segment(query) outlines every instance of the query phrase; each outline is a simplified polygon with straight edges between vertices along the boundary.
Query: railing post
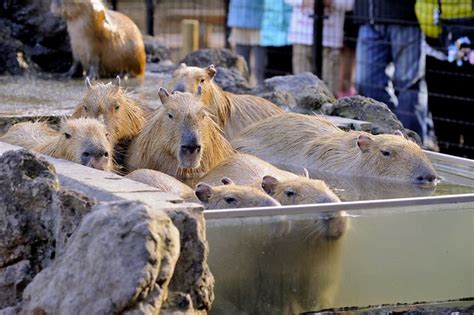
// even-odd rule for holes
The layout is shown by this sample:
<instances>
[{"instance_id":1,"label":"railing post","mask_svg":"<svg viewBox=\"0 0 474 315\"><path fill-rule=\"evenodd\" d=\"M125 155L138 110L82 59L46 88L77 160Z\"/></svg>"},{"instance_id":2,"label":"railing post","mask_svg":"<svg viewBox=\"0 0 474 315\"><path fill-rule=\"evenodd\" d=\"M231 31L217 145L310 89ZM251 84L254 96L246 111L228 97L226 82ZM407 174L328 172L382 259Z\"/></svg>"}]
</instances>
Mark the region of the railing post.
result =
<instances>
[{"instance_id":1,"label":"railing post","mask_svg":"<svg viewBox=\"0 0 474 315\"><path fill-rule=\"evenodd\" d=\"M147 34L151 36L154 36L154 0L145 0L146 2L146 26Z\"/></svg>"},{"instance_id":2,"label":"railing post","mask_svg":"<svg viewBox=\"0 0 474 315\"><path fill-rule=\"evenodd\" d=\"M323 0L314 0L313 30L313 73L321 79L322 75L323 44L322 46L323 40L322 41L323 32L324 8Z\"/></svg>"}]
</instances>

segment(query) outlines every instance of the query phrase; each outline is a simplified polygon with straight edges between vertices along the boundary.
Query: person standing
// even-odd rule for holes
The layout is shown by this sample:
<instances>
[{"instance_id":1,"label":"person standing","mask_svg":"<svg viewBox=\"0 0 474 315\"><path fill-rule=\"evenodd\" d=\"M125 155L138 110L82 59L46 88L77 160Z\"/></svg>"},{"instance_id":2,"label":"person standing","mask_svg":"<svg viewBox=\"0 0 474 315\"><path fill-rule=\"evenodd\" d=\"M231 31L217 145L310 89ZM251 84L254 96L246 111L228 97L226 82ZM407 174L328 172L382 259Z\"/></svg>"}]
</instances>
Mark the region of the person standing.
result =
<instances>
[{"instance_id":1,"label":"person standing","mask_svg":"<svg viewBox=\"0 0 474 315\"><path fill-rule=\"evenodd\" d=\"M427 97L425 78L425 62L422 50L422 35L414 10L416 0L355 0L354 16L360 24L356 53L356 77L355 82L357 91L362 95L370 97L387 104L392 111L396 114L405 127L417 132L424 144L428 142L428 124L432 125L428 120ZM393 74L388 75L389 71L387 66L393 63Z\"/></svg>"},{"instance_id":2,"label":"person standing","mask_svg":"<svg viewBox=\"0 0 474 315\"><path fill-rule=\"evenodd\" d=\"M235 48L236 53L244 57L250 72L255 76L258 83L262 82L264 78L264 71L265 49L260 46L260 32L264 8L264 0L231 0L229 4L229 10L227 23L231 30L229 40L230 44ZM254 52L255 62L255 69L251 69L251 53Z\"/></svg>"}]
</instances>

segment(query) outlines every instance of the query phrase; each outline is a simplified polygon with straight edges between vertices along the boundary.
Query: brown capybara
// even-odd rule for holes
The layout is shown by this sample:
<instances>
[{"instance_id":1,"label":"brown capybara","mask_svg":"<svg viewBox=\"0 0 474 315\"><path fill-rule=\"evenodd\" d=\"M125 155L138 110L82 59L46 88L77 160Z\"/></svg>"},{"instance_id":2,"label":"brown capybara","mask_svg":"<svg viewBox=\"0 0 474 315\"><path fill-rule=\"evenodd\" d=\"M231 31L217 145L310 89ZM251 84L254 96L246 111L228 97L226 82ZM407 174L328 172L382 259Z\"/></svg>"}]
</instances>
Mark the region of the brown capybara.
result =
<instances>
[{"instance_id":1,"label":"brown capybara","mask_svg":"<svg viewBox=\"0 0 474 315\"><path fill-rule=\"evenodd\" d=\"M262 207L275 206L280 206L280 203L259 189L253 187L236 185L228 178L222 178L221 181L223 185L213 187L205 183L197 183L195 190L195 194L201 202L205 209L217 209L240 208Z\"/></svg>"},{"instance_id":2,"label":"brown capybara","mask_svg":"<svg viewBox=\"0 0 474 315\"><path fill-rule=\"evenodd\" d=\"M221 130L212 119L202 103L200 96L187 93L176 92L171 95L162 87L158 93L162 103L160 107L151 113L139 135L133 139L130 145L126 159L126 164L129 171L144 168L158 170L181 180L201 177L217 164L235 153L222 134Z\"/></svg>"},{"instance_id":3,"label":"brown capybara","mask_svg":"<svg viewBox=\"0 0 474 315\"><path fill-rule=\"evenodd\" d=\"M252 185L263 189L283 205L308 204L317 203L340 202L339 198L333 193L323 181L319 180L311 179L306 176L299 176L293 173L282 170L261 159L251 155L245 154L235 154L217 165L202 178L199 180L213 185L219 183L222 177L230 177L237 185Z\"/></svg>"},{"instance_id":4,"label":"brown capybara","mask_svg":"<svg viewBox=\"0 0 474 315\"><path fill-rule=\"evenodd\" d=\"M182 63L174 73L169 86L175 91L197 93L198 87L202 87L202 98L205 105L224 132L225 137L230 140L236 137L242 129L253 123L261 120L270 116L285 113L282 109L265 99L257 96L249 95L239 95L224 91L215 83L213 79L217 72L213 64L205 68L189 67Z\"/></svg>"},{"instance_id":5,"label":"brown capybara","mask_svg":"<svg viewBox=\"0 0 474 315\"><path fill-rule=\"evenodd\" d=\"M11 144L23 146L34 151L54 157L68 160L97 169L107 171L113 171L112 150L112 145L108 139L108 136L104 125L96 119L81 118L63 121L59 131L52 130L45 122L26 122L17 124L13 126L8 131L0 140ZM23 141L30 136L35 141Z\"/></svg>"},{"instance_id":6,"label":"brown capybara","mask_svg":"<svg viewBox=\"0 0 474 315\"><path fill-rule=\"evenodd\" d=\"M188 202L196 202L200 203L207 209L216 209L235 208L250 207L273 206L281 205L279 203L259 189L251 187L240 186L234 185L230 179L223 177L218 185L213 187L204 183L199 183L194 190L188 186L179 181L175 178L161 172L148 169L140 169L132 172L125 177L157 188L161 191L171 193L178 195Z\"/></svg>"},{"instance_id":7,"label":"brown capybara","mask_svg":"<svg viewBox=\"0 0 474 315\"><path fill-rule=\"evenodd\" d=\"M256 123L243 130L239 138L232 141L233 147L240 152L254 155L271 163L295 165L349 176L376 177L394 181L407 182L429 186L436 185L437 181L437 175L431 163L425 154L417 144L399 135L373 135L360 131L345 132L321 116L313 116L291 113L272 117Z\"/></svg>"},{"instance_id":8,"label":"brown capybara","mask_svg":"<svg viewBox=\"0 0 474 315\"><path fill-rule=\"evenodd\" d=\"M111 139L114 143L125 140L129 140L137 135L143 127L145 119L146 113L144 109L135 98L133 94L128 92L120 86L120 76L114 80L106 84L99 82L92 84L87 77L85 81L86 87L86 92L79 104L76 106L72 115L73 118L88 117L103 120L110 135Z\"/></svg>"},{"instance_id":9,"label":"brown capybara","mask_svg":"<svg viewBox=\"0 0 474 315\"><path fill-rule=\"evenodd\" d=\"M73 56L73 64L67 74L72 77L80 63L90 78L96 78L100 75L111 76L126 74L143 78L145 70L146 58L143 39L140 31L133 21L124 14L107 9L101 0L53 0L51 4L51 11L55 14L62 17L66 20Z\"/></svg>"}]
</instances>

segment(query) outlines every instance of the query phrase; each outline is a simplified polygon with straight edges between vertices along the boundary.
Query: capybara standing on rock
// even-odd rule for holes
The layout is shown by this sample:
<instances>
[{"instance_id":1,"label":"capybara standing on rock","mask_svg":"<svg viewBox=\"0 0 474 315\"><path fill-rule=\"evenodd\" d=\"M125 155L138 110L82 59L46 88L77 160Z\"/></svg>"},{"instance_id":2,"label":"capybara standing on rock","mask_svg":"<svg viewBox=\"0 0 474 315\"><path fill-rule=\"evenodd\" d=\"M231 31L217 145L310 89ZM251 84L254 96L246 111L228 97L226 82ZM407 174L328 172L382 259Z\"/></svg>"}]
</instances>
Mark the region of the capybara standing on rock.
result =
<instances>
[{"instance_id":1,"label":"capybara standing on rock","mask_svg":"<svg viewBox=\"0 0 474 315\"><path fill-rule=\"evenodd\" d=\"M11 127L5 135L0 140L11 144L23 146L34 151L54 157L69 160L87 166L101 170L112 171L113 167L112 156L112 146L107 137L107 133L103 124L97 120L93 119L82 118L80 119L73 119L62 122L60 130L58 131L52 129L44 122L26 122L17 124Z\"/></svg>"},{"instance_id":2,"label":"capybara standing on rock","mask_svg":"<svg viewBox=\"0 0 474 315\"><path fill-rule=\"evenodd\" d=\"M217 72L213 64L205 68L189 67L182 63L174 73L169 85L174 91L178 91L196 93L199 86L202 88L202 98L204 103L216 121L223 130L226 138L230 140L236 137L242 129L253 123L261 120L270 116L285 113L282 109L265 99L257 96L249 95L239 95L224 91L212 80Z\"/></svg>"},{"instance_id":3,"label":"capybara standing on rock","mask_svg":"<svg viewBox=\"0 0 474 315\"><path fill-rule=\"evenodd\" d=\"M129 171L144 168L158 170L181 180L201 177L217 164L234 153L233 149L224 137L220 129L212 119L202 103L199 89L198 94L176 92L170 95L165 89L161 88L158 94L163 105L151 113L139 135L131 141L126 160L126 164Z\"/></svg>"},{"instance_id":4,"label":"capybara standing on rock","mask_svg":"<svg viewBox=\"0 0 474 315\"><path fill-rule=\"evenodd\" d=\"M207 209L221 209L234 208L253 207L276 206L280 205L277 201L259 189L253 187L241 186L235 185L229 178L222 178L218 185L214 187L205 183L199 183L194 190L176 179L175 178L161 172L148 169L140 169L132 172L126 176L127 178L144 183L157 188L163 192L173 193L178 195L188 202L196 202L200 203Z\"/></svg>"},{"instance_id":5,"label":"capybara standing on rock","mask_svg":"<svg viewBox=\"0 0 474 315\"><path fill-rule=\"evenodd\" d=\"M241 152L255 155L271 163L297 165L302 167L313 168L319 171L327 171L343 175L369 177L378 177L388 180L407 182L426 185L436 185L437 175L430 161L418 145L402 136L385 134L375 135L360 131L354 131L346 132L340 129L324 118L319 116L310 116L299 114L286 114L268 118L252 125L242 132L239 138L232 142L233 147Z\"/></svg>"},{"instance_id":6,"label":"capybara standing on rock","mask_svg":"<svg viewBox=\"0 0 474 315\"><path fill-rule=\"evenodd\" d=\"M101 0L53 0L51 4L51 11L55 14L61 16L66 20L73 56L73 64L67 74L71 77L76 71L79 62L89 77L94 78L100 75L113 76L120 74L127 74L140 77L144 77L146 58L143 40L140 31L133 21L124 14L106 9Z\"/></svg>"}]
</instances>

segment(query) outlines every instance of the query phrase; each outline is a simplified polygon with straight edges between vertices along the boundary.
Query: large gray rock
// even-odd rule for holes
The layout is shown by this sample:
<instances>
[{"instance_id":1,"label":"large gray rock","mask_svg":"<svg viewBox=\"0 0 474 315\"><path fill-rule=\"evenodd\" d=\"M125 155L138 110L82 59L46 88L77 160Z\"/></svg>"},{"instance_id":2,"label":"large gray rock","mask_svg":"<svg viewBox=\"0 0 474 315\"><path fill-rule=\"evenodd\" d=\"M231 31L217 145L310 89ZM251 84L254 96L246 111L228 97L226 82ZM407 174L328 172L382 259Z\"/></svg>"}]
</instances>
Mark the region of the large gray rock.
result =
<instances>
[{"instance_id":1,"label":"large gray rock","mask_svg":"<svg viewBox=\"0 0 474 315\"><path fill-rule=\"evenodd\" d=\"M173 273L180 249L178 232L167 215L161 211L153 209L140 202L123 201L103 205L85 217L71 239L64 254L57 258L52 265L37 275L24 291L22 312L32 314L108 314L116 313L133 314L157 314L168 293L167 287Z\"/></svg>"},{"instance_id":2,"label":"large gray rock","mask_svg":"<svg viewBox=\"0 0 474 315\"><path fill-rule=\"evenodd\" d=\"M263 84L256 87L251 93L265 98L275 103L292 111L307 113L318 112L323 105L329 103L333 103L337 100L328 89L325 83L312 73L307 72L302 74L281 76L276 76L265 80Z\"/></svg>"},{"instance_id":3,"label":"large gray rock","mask_svg":"<svg viewBox=\"0 0 474 315\"><path fill-rule=\"evenodd\" d=\"M234 69L230 69L222 67L216 67L217 72L215 78L214 76L214 81L224 90L230 92L240 94L248 94L251 89L247 80L243 77L241 73Z\"/></svg>"},{"instance_id":4,"label":"large gray rock","mask_svg":"<svg viewBox=\"0 0 474 315\"><path fill-rule=\"evenodd\" d=\"M170 59L170 52L168 48L158 39L152 36L146 35L143 37L147 58L147 62L157 63L166 61Z\"/></svg>"},{"instance_id":5,"label":"large gray rock","mask_svg":"<svg viewBox=\"0 0 474 315\"><path fill-rule=\"evenodd\" d=\"M192 209L188 211L184 210L172 210L166 211L180 232L181 244L181 253L170 286L171 290L189 294L193 305L196 310L210 310L212 304L214 299L214 278L209 268L208 262L209 248L206 236L206 227L204 217L202 210Z\"/></svg>"},{"instance_id":6,"label":"large gray rock","mask_svg":"<svg viewBox=\"0 0 474 315\"><path fill-rule=\"evenodd\" d=\"M51 0L24 0L20 1L3 1L0 13L0 57L0 73L20 74L33 71L60 72L66 72L72 61L72 56L66 26L64 22L51 14L50 9Z\"/></svg>"},{"instance_id":7,"label":"large gray rock","mask_svg":"<svg viewBox=\"0 0 474 315\"><path fill-rule=\"evenodd\" d=\"M365 131L375 134L389 134L394 133L399 129L404 135L413 139L418 143L420 143L420 137L414 132L404 128L402 124L393 112L389 109L387 105L383 103L367 97L359 95L355 96L338 99L334 104L324 107L324 113L328 115L337 116L370 122Z\"/></svg>"},{"instance_id":8,"label":"large gray rock","mask_svg":"<svg viewBox=\"0 0 474 315\"><path fill-rule=\"evenodd\" d=\"M20 301L23 290L36 274L49 265L58 253L62 251L69 238L83 214L89 212L95 201L77 193L60 189L54 168L50 163L25 150L7 152L0 157L0 215L2 219L0 225L0 308L14 305Z\"/></svg>"},{"instance_id":9,"label":"large gray rock","mask_svg":"<svg viewBox=\"0 0 474 315\"><path fill-rule=\"evenodd\" d=\"M181 62L189 66L204 67L214 64L216 68L219 67L227 68L235 71L238 73L248 82L249 78L249 73L247 65L243 57L228 49L201 49L187 55Z\"/></svg>"}]
</instances>

